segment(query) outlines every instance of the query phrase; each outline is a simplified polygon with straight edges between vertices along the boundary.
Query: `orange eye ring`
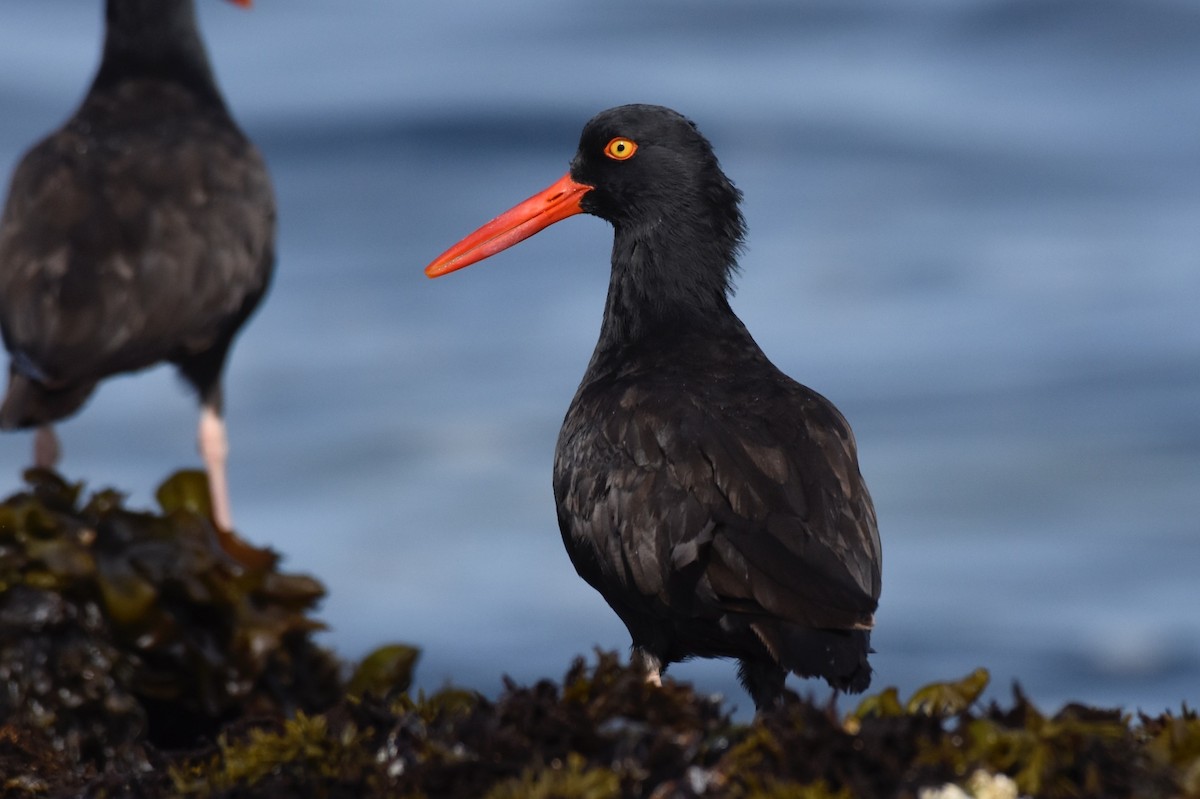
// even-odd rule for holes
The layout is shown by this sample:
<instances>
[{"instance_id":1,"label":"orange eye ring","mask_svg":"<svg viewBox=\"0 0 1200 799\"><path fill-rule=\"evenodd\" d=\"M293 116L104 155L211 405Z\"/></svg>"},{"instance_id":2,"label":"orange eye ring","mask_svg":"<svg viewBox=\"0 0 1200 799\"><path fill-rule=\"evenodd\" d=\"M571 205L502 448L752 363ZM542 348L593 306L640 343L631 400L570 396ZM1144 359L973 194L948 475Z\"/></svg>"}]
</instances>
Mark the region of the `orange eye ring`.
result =
<instances>
[{"instance_id":1,"label":"orange eye ring","mask_svg":"<svg viewBox=\"0 0 1200 799\"><path fill-rule=\"evenodd\" d=\"M628 159L634 155L637 149L637 144L633 141L627 138L621 137L616 137L609 142L604 149L604 154L608 157L614 160L623 161Z\"/></svg>"}]
</instances>

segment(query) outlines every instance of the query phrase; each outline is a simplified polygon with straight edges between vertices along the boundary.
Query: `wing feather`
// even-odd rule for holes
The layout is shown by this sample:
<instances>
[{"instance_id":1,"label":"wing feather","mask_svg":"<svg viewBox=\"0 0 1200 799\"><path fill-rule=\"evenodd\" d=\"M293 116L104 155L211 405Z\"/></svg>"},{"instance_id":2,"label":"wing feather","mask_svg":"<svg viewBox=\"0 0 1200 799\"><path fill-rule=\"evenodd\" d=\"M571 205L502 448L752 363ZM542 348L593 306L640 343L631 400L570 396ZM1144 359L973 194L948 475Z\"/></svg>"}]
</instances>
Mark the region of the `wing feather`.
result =
<instances>
[{"instance_id":1,"label":"wing feather","mask_svg":"<svg viewBox=\"0 0 1200 799\"><path fill-rule=\"evenodd\" d=\"M592 395L582 386L564 426L556 461L555 486L564 538L569 551L589 550L581 574L614 604L642 602L706 617L730 613L768 616L807 627L861 629L870 627L880 590L880 548L873 507L859 471L853 436L842 415L821 396L774 371L758 385L741 387L750 401L735 404L713 401L711 393L681 393L670 375L611 385ZM594 477L608 475L602 487Z\"/></svg>"}]
</instances>

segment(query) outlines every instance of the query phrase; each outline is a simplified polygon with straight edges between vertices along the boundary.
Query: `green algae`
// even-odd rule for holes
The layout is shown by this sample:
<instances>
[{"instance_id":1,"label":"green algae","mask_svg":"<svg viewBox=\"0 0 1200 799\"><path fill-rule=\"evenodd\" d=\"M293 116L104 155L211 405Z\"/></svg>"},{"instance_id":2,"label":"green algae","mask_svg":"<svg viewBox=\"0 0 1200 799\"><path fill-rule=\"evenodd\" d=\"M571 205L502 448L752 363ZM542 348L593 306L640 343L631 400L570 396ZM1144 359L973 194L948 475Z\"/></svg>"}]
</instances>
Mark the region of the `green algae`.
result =
<instances>
[{"instance_id":1,"label":"green algae","mask_svg":"<svg viewBox=\"0 0 1200 799\"><path fill-rule=\"evenodd\" d=\"M372 767L370 753L362 745L365 736L351 723L340 725L336 731L331 731L329 720L323 716L311 716L299 711L294 717L282 722L278 729L250 729L243 741L233 745L228 735L222 734L217 741L218 755L204 764L171 768L170 774L175 790L181 796L205 797L219 795L243 786L253 786L269 780L278 785L290 785L297 795L318 796L335 796L340 786L352 786L369 777Z\"/></svg>"},{"instance_id":2,"label":"green algae","mask_svg":"<svg viewBox=\"0 0 1200 799\"><path fill-rule=\"evenodd\" d=\"M934 683L925 686L915 691L906 704L906 711L913 714L920 713L937 716L953 716L964 712L980 698L990 681L990 675L986 669L979 668L960 680Z\"/></svg>"},{"instance_id":3,"label":"green algae","mask_svg":"<svg viewBox=\"0 0 1200 799\"><path fill-rule=\"evenodd\" d=\"M499 782L488 791L483 799L557 799L561 797L576 797L580 799L620 799L620 781L617 775L609 769L588 766L584 757L572 752L565 761L556 761L540 768L526 768L520 776Z\"/></svg>"},{"instance_id":4,"label":"green algae","mask_svg":"<svg viewBox=\"0 0 1200 799\"><path fill-rule=\"evenodd\" d=\"M865 700L847 720L849 728L865 727L871 719L899 718L922 714L938 719L944 732L919 739L915 763L949 769L954 778L979 771L1011 777L1022 795L1045 797L1104 796L1195 796L1187 781L1200 756L1200 751L1188 751L1193 743L1186 725L1169 713L1153 719L1143 716L1138 724L1119 710L1069 704L1050 716L1043 713L1014 685L1012 707L1004 708L995 703L972 712L987 684L987 673L980 668L961 680L934 684L918 690L902 707L891 690Z\"/></svg>"},{"instance_id":5,"label":"green algae","mask_svg":"<svg viewBox=\"0 0 1200 799\"><path fill-rule=\"evenodd\" d=\"M1169 713L1156 717L1140 716L1140 736L1144 744L1147 756L1156 764L1177 774L1182 796L1200 797L1200 719L1194 711L1184 706L1178 716Z\"/></svg>"},{"instance_id":6,"label":"green algae","mask_svg":"<svg viewBox=\"0 0 1200 799\"><path fill-rule=\"evenodd\" d=\"M384 697L405 693L411 684L415 667L421 652L414 647L400 644L393 644L378 648L366 656L357 666L346 687L346 696L357 699L369 692Z\"/></svg>"}]
</instances>

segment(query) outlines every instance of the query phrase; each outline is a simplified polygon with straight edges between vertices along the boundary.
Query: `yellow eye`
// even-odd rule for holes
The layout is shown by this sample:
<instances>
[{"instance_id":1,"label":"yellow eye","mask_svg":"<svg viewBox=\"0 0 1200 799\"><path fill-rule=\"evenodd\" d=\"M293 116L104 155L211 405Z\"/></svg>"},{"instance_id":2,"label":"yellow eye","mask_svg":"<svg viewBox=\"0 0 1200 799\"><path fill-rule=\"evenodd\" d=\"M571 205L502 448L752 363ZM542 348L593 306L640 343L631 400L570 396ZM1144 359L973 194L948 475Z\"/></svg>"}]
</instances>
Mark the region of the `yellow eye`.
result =
<instances>
[{"instance_id":1,"label":"yellow eye","mask_svg":"<svg viewBox=\"0 0 1200 799\"><path fill-rule=\"evenodd\" d=\"M616 137L609 142L604 149L604 154L609 158L620 161L626 160L635 154L637 148L637 144L631 140L623 137Z\"/></svg>"}]
</instances>

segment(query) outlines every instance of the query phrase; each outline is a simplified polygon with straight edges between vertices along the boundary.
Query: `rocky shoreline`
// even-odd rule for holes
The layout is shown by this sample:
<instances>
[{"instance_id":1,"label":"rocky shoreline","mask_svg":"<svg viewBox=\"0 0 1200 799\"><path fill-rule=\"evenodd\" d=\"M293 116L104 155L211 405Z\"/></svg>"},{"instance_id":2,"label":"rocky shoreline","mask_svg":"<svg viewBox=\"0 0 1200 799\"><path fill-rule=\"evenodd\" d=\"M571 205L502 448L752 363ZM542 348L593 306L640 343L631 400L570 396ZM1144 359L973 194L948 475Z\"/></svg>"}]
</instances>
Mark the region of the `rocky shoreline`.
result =
<instances>
[{"instance_id":1,"label":"rocky shoreline","mask_svg":"<svg viewBox=\"0 0 1200 799\"><path fill-rule=\"evenodd\" d=\"M383 647L353 668L311 640L321 625L310 615L325 592L316 578L278 572L278 559L264 549L240 564L221 552L207 517L207 487L200 473L176 473L159 490L160 513L128 510L116 491L88 492L50 472L30 471L26 488L0 503L0 790L0 797L558 797L930 797L1200 797L1200 717L1187 707L1154 717L1072 704L1051 713L1036 708L1015 686L1010 703L981 702L988 675L981 669L961 680L931 684L903 701L893 688L869 696L850 710L790 695L784 705L749 724L733 722L727 707L679 682L651 688L612 652L575 660L561 678L524 686L509 682L496 699L453 688L414 697L408 690L418 651L402 644Z\"/></svg>"}]
</instances>

